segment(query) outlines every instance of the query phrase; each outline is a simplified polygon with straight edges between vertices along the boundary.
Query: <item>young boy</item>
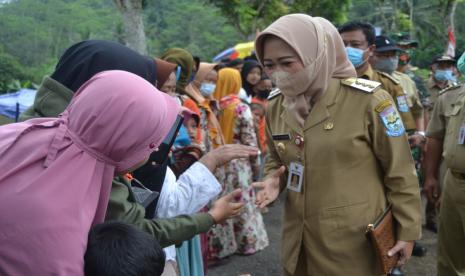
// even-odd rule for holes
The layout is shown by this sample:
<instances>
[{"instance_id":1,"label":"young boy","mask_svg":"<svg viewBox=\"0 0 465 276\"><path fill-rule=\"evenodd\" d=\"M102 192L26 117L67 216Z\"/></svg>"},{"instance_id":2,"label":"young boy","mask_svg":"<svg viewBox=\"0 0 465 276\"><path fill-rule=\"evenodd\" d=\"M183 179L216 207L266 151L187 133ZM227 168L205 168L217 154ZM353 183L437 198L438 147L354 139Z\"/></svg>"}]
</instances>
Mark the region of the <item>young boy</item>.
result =
<instances>
[{"instance_id":1,"label":"young boy","mask_svg":"<svg viewBox=\"0 0 465 276\"><path fill-rule=\"evenodd\" d=\"M89 234L87 250L84 257L85 261L85 276L158 276L162 274L165 266L165 254L158 242L149 234L140 230L132 225L120 222L108 222L94 226Z\"/></svg>"}]
</instances>

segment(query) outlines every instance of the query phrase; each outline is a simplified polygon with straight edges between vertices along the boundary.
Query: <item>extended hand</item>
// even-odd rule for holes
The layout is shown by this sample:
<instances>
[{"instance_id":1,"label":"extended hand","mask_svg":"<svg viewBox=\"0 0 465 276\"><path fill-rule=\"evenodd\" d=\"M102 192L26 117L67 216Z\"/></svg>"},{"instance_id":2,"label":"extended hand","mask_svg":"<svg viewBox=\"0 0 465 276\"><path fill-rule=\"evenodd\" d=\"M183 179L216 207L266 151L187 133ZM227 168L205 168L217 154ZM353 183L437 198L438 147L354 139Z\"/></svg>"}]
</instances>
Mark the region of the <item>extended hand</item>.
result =
<instances>
[{"instance_id":1,"label":"extended hand","mask_svg":"<svg viewBox=\"0 0 465 276\"><path fill-rule=\"evenodd\" d=\"M399 240L392 249L388 251L388 256L391 257L398 253L400 257L398 261L397 266L401 266L406 264L409 259L410 259L414 245L414 241L401 241Z\"/></svg>"},{"instance_id":2,"label":"extended hand","mask_svg":"<svg viewBox=\"0 0 465 276\"><path fill-rule=\"evenodd\" d=\"M278 197L280 190L279 181L280 183L280 178L285 171L286 170L285 166L281 166L280 168L275 171L267 178L261 182L256 182L251 185L256 188L261 189L257 192L256 199L256 204L261 208L265 207L272 202Z\"/></svg>"},{"instance_id":3,"label":"extended hand","mask_svg":"<svg viewBox=\"0 0 465 276\"><path fill-rule=\"evenodd\" d=\"M217 167L229 162L232 160L240 158L248 158L257 156L259 152L258 148L243 145L233 144L229 144L227 145L221 146L214 150L203 156L199 161L207 167L210 171L214 171Z\"/></svg>"},{"instance_id":4,"label":"extended hand","mask_svg":"<svg viewBox=\"0 0 465 276\"><path fill-rule=\"evenodd\" d=\"M239 215L243 207L244 203L238 202L240 203L234 202L234 198L238 197L241 193L241 189L237 189L232 192L222 197L214 202L213 206L208 213L213 217L215 223L221 223L230 218Z\"/></svg>"}]
</instances>

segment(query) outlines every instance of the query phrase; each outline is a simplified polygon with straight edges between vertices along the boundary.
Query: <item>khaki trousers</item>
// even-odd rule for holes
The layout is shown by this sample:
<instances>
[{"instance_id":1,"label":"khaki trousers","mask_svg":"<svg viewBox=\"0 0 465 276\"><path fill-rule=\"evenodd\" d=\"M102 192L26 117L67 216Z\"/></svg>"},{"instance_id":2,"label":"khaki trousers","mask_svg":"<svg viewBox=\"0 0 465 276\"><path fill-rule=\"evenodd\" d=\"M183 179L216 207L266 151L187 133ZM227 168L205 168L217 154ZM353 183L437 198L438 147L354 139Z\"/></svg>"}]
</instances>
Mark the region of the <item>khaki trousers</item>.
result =
<instances>
[{"instance_id":1,"label":"khaki trousers","mask_svg":"<svg viewBox=\"0 0 465 276\"><path fill-rule=\"evenodd\" d=\"M439 219L438 248L438 276L465 276L465 179L461 176L454 174L449 170L447 170L444 183Z\"/></svg>"}]
</instances>

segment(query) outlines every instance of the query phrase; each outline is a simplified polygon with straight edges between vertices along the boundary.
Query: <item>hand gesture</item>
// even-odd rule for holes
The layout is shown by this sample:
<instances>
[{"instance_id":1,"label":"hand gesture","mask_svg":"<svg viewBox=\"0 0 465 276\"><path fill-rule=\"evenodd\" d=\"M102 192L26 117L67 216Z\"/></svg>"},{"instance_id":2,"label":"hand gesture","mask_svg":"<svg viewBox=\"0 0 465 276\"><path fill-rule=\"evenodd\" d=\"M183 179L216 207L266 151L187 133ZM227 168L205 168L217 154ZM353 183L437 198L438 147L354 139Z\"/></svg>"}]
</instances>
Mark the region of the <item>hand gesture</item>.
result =
<instances>
[{"instance_id":1,"label":"hand gesture","mask_svg":"<svg viewBox=\"0 0 465 276\"><path fill-rule=\"evenodd\" d=\"M242 191L239 189L237 189L232 192L222 197L214 202L213 206L208 213L212 216L216 224L221 223L228 219L233 217L239 215L242 210L244 203L238 202L240 203L234 202L234 198L239 197Z\"/></svg>"},{"instance_id":2,"label":"hand gesture","mask_svg":"<svg viewBox=\"0 0 465 276\"><path fill-rule=\"evenodd\" d=\"M280 183L280 178L284 173L286 169L285 166L281 166L280 168L275 171L268 177L264 181L260 182L256 182L251 185L256 188L261 189L257 192L256 199L256 203L259 208L263 208L272 202L278 197L280 190L279 181Z\"/></svg>"},{"instance_id":3,"label":"hand gesture","mask_svg":"<svg viewBox=\"0 0 465 276\"><path fill-rule=\"evenodd\" d=\"M254 147L236 144L230 144L221 146L214 150L203 156L199 161L207 167L210 171L214 171L217 167L225 164L235 159L242 158L248 158L258 156L259 152L258 148Z\"/></svg>"}]
</instances>

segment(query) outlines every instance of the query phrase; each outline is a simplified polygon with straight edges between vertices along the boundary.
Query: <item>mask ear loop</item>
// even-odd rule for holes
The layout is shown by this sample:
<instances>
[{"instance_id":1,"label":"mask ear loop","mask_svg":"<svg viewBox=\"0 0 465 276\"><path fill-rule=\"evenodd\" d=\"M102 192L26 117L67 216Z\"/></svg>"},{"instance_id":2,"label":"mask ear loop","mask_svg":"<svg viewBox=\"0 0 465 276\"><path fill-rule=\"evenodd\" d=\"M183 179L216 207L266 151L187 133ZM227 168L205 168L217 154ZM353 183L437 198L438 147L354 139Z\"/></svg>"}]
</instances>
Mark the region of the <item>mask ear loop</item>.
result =
<instances>
[{"instance_id":1,"label":"mask ear loop","mask_svg":"<svg viewBox=\"0 0 465 276\"><path fill-rule=\"evenodd\" d=\"M177 66L176 71L176 81L180 81L179 80L181 73L181 66Z\"/></svg>"}]
</instances>

